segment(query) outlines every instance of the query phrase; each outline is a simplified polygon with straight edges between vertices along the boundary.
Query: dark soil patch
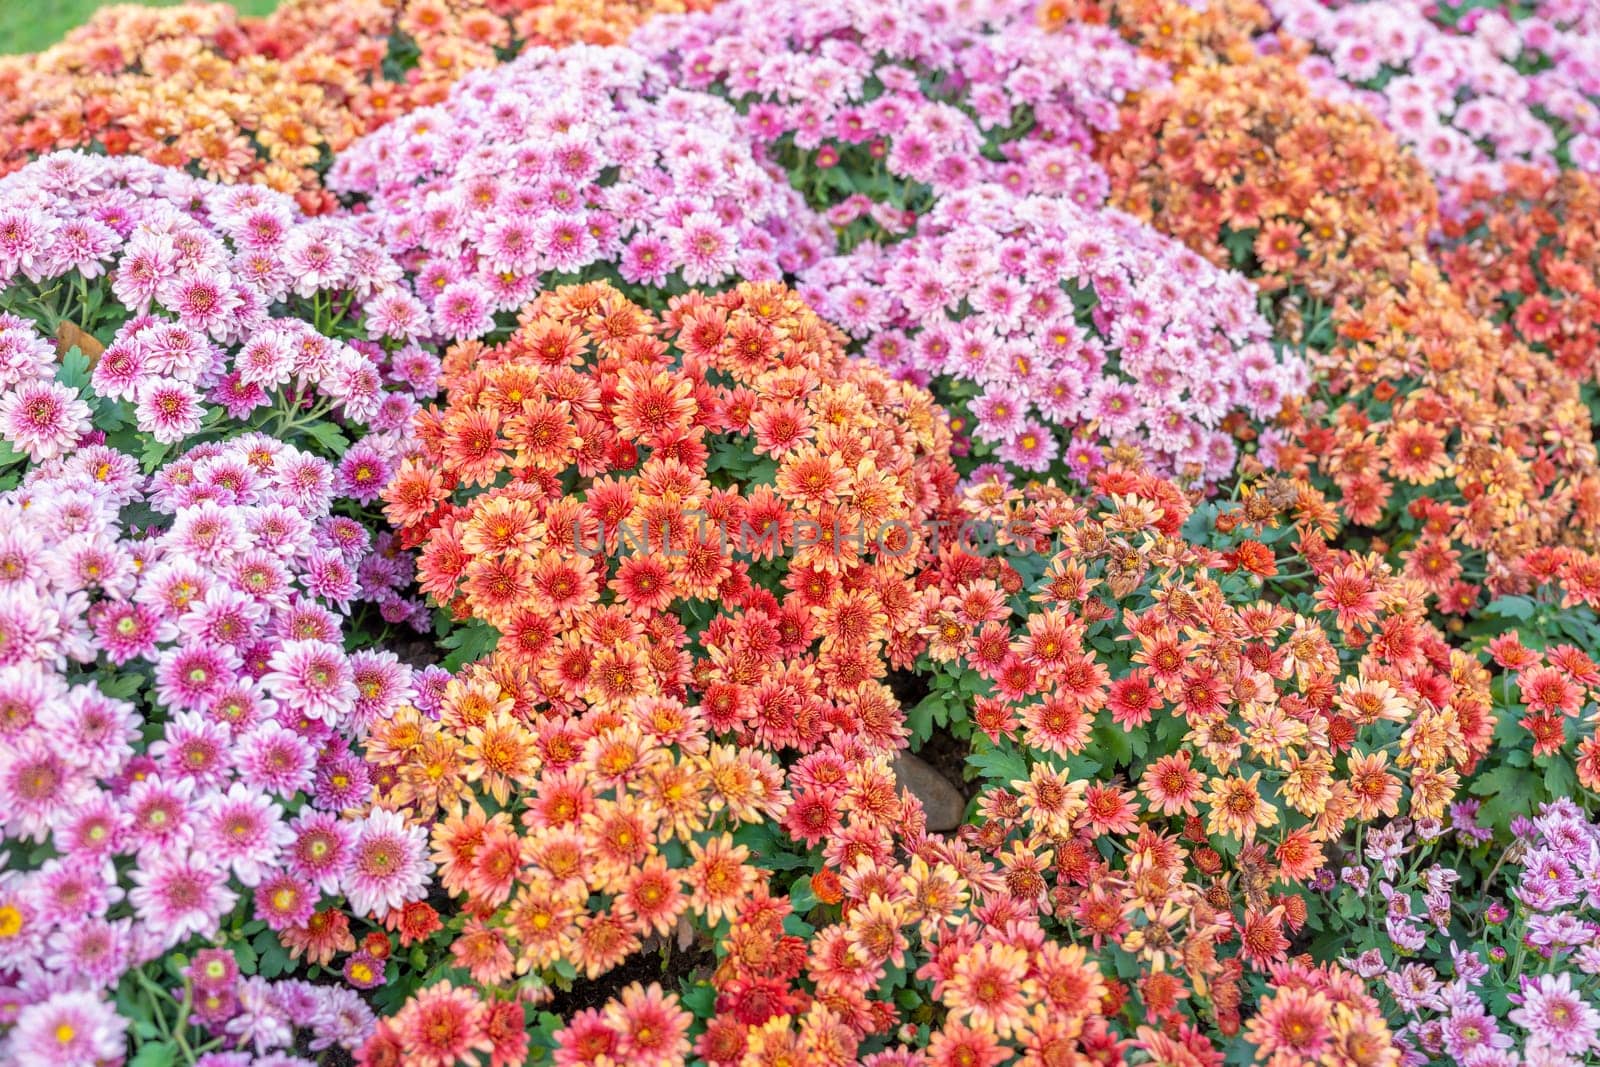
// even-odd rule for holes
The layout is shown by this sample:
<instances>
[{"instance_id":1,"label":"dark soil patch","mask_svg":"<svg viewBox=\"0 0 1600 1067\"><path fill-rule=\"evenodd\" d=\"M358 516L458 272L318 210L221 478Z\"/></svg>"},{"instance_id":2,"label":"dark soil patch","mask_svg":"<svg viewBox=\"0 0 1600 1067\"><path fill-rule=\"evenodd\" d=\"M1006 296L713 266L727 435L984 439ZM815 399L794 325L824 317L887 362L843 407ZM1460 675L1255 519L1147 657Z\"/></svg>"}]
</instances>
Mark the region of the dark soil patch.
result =
<instances>
[{"instance_id":1,"label":"dark soil patch","mask_svg":"<svg viewBox=\"0 0 1600 1067\"><path fill-rule=\"evenodd\" d=\"M893 669L884 677L884 682L894 694L903 708L913 707L931 692L926 677L905 669Z\"/></svg>"},{"instance_id":2,"label":"dark soil patch","mask_svg":"<svg viewBox=\"0 0 1600 1067\"><path fill-rule=\"evenodd\" d=\"M571 990L556 992L554 998L537 1010L555 1014L565 1019L586 1008L599 1008L629 985L637 981L647 986L658 981L666 991L676 992L682 979L697 983L708 981L715 966L715 956L708 941L699 940L686 951L673 947L664 963L659 955L663 942L652 937L643 948L617 967L593 980L578 979Z\"/></svg>"},{"instance_id":3,"label":"dark soil patch","mask_svg":"<svg viewBox=\"0 0 1600 1067\"><path fill-rule=\"evenodd\" d=\"M970 801L979 791L977 785L964 779L965 762L970 750L968 743L955 737L945 729L935 727L932 736L919 746L913 744L912 751L937 771ZM931 692L926 677L911 671L898 669L890 671L884 680L903 708L915 707Z\"/></svg>"}]
</instances>

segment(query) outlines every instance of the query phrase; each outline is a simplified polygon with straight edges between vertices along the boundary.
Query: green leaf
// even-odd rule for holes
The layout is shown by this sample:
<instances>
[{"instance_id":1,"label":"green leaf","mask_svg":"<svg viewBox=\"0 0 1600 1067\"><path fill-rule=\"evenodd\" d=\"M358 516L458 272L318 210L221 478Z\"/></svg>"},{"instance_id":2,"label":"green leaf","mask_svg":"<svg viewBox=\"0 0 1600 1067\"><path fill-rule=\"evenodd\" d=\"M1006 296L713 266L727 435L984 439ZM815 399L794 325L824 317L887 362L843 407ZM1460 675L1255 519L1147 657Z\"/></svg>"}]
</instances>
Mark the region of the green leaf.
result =
<instances>
[{"instance_id":1,"label":"green leaf","mask_svg":"<svg viewBox=\"0 0 1600 1067\"><path fill-rule=\"evenodd\" d=\"M1533 798L1529 794L1537 781L1528 770L1502 765L1490 769L1478 775L1469 785L1469 792L1484 799L1481 815L1497 828L1505 829L1513 815L1528 813Z\"/></svg>"},{"instance_id":2,"label":"green leaf","mask_svg":"<svg viewBox=\"0 0 1600 1067\"><path fill-rule=\"evenodd\" d=\"M153 473L160 465L169 450L169 445L152 440L147 443L140 456L141 467L145 473Z\"/></svg>"},{"instance_id":3,"label":"green leaf","mask_svg":"<svg viewBox=\"0 0 1600 1067\"><path fill-rule=\"evenodd\" d=\"M950 705L942 693L935 692L928 695L907 711L907 724L911 731L913 738L919 745L930 738L935 726L947 726L951 719Z\"/></svg>"},{"instance_id":4,"label":"green leaf","mask_svg":"<svg viewBox=\"0 0 1600 1067\"><path fill-rule=\"evenodd\" d=\"M342 455L350 446L350 440L332 423L318 421L306 426L304 432L326 450L336 455Z\"/></svg>"},{"instance_id":5,"label":"green leaf","mask_svg":"<svg viewBox=\"0 0 1600 1067\"><path fill-rule=\"evenodd\" d=\"M467 664L480 660L494 651L500 636L497 630L480 620L474 619L455 628L440 641L441 647L453 650L444 662L445 669L455 672Z\"/></svg>"},{"instance_id":6,"label":"green leaf","mask_svg":"<svg viewBox=\"0 0 1600 1067\"><path fill-rule=\"evenodd\" d=\"M1096 724L1092 731L1092 740L1095 747L1091 749L1109 756L1107 766L1125 766L1131 763L1133 755L1133 742L1128 733L1114 723Z\"/></svg>"},{"instance_id":7,"label":"green leaf","mask_svg":"<svg viewBox=\"0 0 1600 1067\"><path fill-rule=\"evenodd\" d=\"M178 1061L178 1051L174 1045L165 1042L144 1044L127 1063L127 1067L173 1067Z\"/></svg>"},{"instance_id":8,"label":"green leaf","mask_svg":"<svg viewBox=\"0 0 1600 1067\"><path fill-rule=\"evenodd\" d=\"M812 887L810 875L802 875L791 885L789 896L795 912L803 914L820 903Z\"/></svg>"},{"instance_id":9,"label":"green leaf","mask_svg":"<svg viewBox=\"0 0 1600 1067\"><path fill-rule=\"evenodd\" d=\"M81 390L89 383L90 365L88 357L78 347L73 346L61 360L61 366L56 376L61 383L71 388Z\"/></svg>"},{"instance_id":10,"label":"green leaf","mask_svg":"<svg viewBox=\"0 0 1600 1067\"><path fill-rule=\"evenodd\" d=\"M1485 612L1505 617L1525 620L1531 618L1536 608L1536 604L1529 596L1511 595L1497 598L1487 605Z\"/></svg>"},{"instance_id":11,"label":"green leaf","mask_svg":"<svg viewBox=\"0 0 1600 1067\"><path fill-rule=\"evenodd\" d=\"M1578 783L1573 764L1559 753L1549 761L1544 773L1544 786L1552 797L1575 797L1578 792Z\"/></svg>"},{"instance_id":12,"label":"green leaf","mask_svg":"<svg viewBox=\"0 0 1600 1067\"><path fill-rule=\"evenodd\" d=\"M969 755L966 762L977 770L984 779L1006 785L1014 781L1022 781L1028 779L1028 766L1023 757L1013 750L992 747L987 750Z\"/></svg>"},{"instance_id":13,"label":"green leaf","mask_svg":"<svg viewBox=\"0 0 1600 1067\"><path fill-rule=\"evenodd\" d=\"M688 1008L695 1017L703 1019L711 1017L715 1011L716 990L710 985L705 983L691 983L686 977L682 982L680 999L684 1007Z\"/></svg>"},{"instance_id":14,"label":"green leaf","mask_svg":"<svg viewBox=\"0 0 1600 1067\"><path fill-rule=\"evenodd\" d=\"M232 951L241 972L246 975L251 975L255 974L259 957L253 946L247 943L241 943L232 946Z\"/></svg>"},{"instance_id":15,"label":"green leaf","mask_svg":"<svg viewBox=\"0 0 1600 1067\"><path fill-rule=\"evenodd\" d=\"M279 941L276 934L268 929L257 935L250 944L258 954L257 972L261 977L269 979L277 977L292 969L293 963Z\"/></svg>"}]
</instances>

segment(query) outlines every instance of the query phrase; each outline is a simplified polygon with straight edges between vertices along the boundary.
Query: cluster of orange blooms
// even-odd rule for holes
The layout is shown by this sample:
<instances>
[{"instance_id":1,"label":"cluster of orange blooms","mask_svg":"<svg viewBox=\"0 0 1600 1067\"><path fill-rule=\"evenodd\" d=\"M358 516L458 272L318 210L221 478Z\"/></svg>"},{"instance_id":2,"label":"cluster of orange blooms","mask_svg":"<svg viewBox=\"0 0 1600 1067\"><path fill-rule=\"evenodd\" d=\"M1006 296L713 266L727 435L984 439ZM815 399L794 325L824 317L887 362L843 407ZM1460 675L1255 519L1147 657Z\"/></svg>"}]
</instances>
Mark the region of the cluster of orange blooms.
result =
<instances>
[{"instance_id":1,"label":"cluster of orange blooms","mask_svg":"<svg viewBox=\"0 0 1600 1067\"><path fill-rule=\"evenodd\" d=\"M782 285L745 283L723 294L678 296L659 318L605 283L560 287L525 308L513 337L497 347L460 343L445 358L449 405L416 421L424 453L407 461L386 491L387 514L411 543L423 543L418 569L425 592L502 634L496 657L526 679L527 696L557 711L701 691L714 729L771 746L810 750L831 730L857 731L876 748L893 749L900 740L898 704L881 680L889 665L915 656L903 621L915 593L910 579L938 514L954 506L948 427L927 393L843 354L842 336Z\"/></svg>"},{"instance_id":2,"label":"cluster of orange blooms","mask_svg":"<svg viewBox=\"0 0 1600 1067\"><path fill-rule=\"evenodd\" d=\"M1273 556L1249 537L1217 554L1178 536L1190 506L1169 482L1120 467L1103 474L1093 515L1049 486L1018 500L985 486L967 496L966 516L999 530L998 547L1062 546L1030 584L1008 563L947 546L917 582L906 651L973 668L1006 696L977 700L977 729L1028 746L1021 778L986 791L976 820L951 837L929 836L920 804L898 790L879 731L901 728L899 705L890 700L883 720L826 730L811 744L766 729L774 707L805 695L755 679L756 722L729 715L739 701L719 667L749 648L712 640L713 622L679 687L613 700L600 688L564 691L503 646L449 684L437 722L408 711L375 725L367 749L377 767L378 801L429 822L442 885L461 900L451 954L482 991L425 992L377 1031L363 1063L453 1062L505 1001L543 1002L562 966L593 980L654 943L714 943L716 1010L692 1047L708 1064L853 1064L866 1038L906 1042L873 1063L980 1064L1018 1053L1031 1065L1112 1056L1123 1041L1162 1062L1215 1062L1199 1019L1241 1032L1277 1064L1313 1063L1336 1051L1344 1063L1390 1067L1396 1061L1380 1013L1351 977L1290 962L1287 937L1306 917L1295 889L1328 861L1321 848L1347 825L1398 813L1439 814L1488 727L1482 673L1421 620L1415 589L1375 561L1326 552L1317 558L1319 620L1253 598L1245 608L1229 604ZM691 1041L677 996L633 986L619 1001L571 1015L553 1035L558 1062L597 1063L622 1053L682 1055ZM1082 775L1072 767L1098 714L1117 729L1183 740L1168 756ZM1309 488L1270 484L1219 525L1231 531L1315 523L1326 511ZM527 326L559 322L572 289L547 296L500 355L458 367L468 396L482 396L508 352L539 348ZM1120 616L1134 663L1115 682L1083 640ZM1245 967L1289 976L1246 1022L1242 1010ZM1103 972L1088 949L1124 952L1139 969L1132 983ZM787 897L769 888L777 861L806 868ZM743 628L760 597L730 600L722 617ZM779 299L780 289L746 287L723 304ZM1043 605L1012 631L1007 603ZM1177 733L1144 725L1165 705ZM1357 663L1341 669L1339 647L1365 647ZM808 666L810 638L784 661ZM806 753L784 767L776 756L790 744ZM588 338L602 335L600 310L590 310ZM747 745L718 743L731 728ZM1139 619L1124 603L1152 603Z\"/></svg>"},{"instance_id":3,"label":"cluster of orange blooms","mask_svg":"<svg viewBox=\"0 0 1600 1067\"><path fill-rule=\"evenodd\" d=\"M1528 560L1527 570L1534 587L1529 607L1532 618L1515 628L1504 627L1486 644L1486 651L1503 673L1501 702L1514 711L1531 741L1532 758L1557 757L1543 765L1552 776L1547 784L1562 785L1565 771L1587 790L1600 791L1600 737L1595 730L1600 721L1600 666L1594 659L1600 652L1600 633L1595 613L1600 611L1600 555L1569 548L1556 547L1537 550ZM1519 753L1523 746L1518 744L1508 754Z\"/></svg>"},{"instance_id":4,"label":"cluster of orange blooms","mask_svg":"<svg viewBox=\"0 0 1600 1067\"><path fill-rule=\"evenodd\" d=\"M1282 961L1307 912L1298 892L1333 863L1325 849L1357 825L1400 817L1442 819L1461 778L1488 748L1494 726L1486 671L1426 621L1419 582L1394 573L1380 557L1321 549L1313 531L1331 520L1332 510L1308 484L1270 478L1248 486L1244 500L1215 514L1220 550L1182 537L1190 506L1169 482L1118 467L1097 476L1098 499L1084 503L1048 486L1011 494L992 484L974 490L970 504L1020 552L1057 546L1032 593L1001 559L997 577L973 554L943 558L922 607L930 659L959 678L975 671L988 685L974 700L972 723L998 752L1028 767L1027 779L985 794L973 836L998 851L1009 877L1032 871L1039 895L1053 877L1055 914L1081 934L1136 950L1175 942L1171 932L1141 933L1118 908L1095 843L1106 835L1146 841L1172 870L1163 888L1195 884L1220 928L1238 931L1241 961L1260 971ZM1282 562L1309 572L1283 575L1273 543L1299 528L1303 553L1291 550ZM1199 904L1164 914L1196 919Z\"/></svg>"},{"instance_id":5,"label":"cluster of orange blooms","mask_svg":"<svg viewBox=\"0 0 1600 1067\"><path fill-rule=\"evenodd\" d=\"M1580 383L1600 382L1600 189L1592 176L1574 170L1553 174L1539 168L1507 166L1508 188L1497 193L1480 187L1465 191L1462 215L1442 221L1445 245L1438 255L1451 283L1475 313L1499 323L1506 342L1523 344L1550 357L1557 368Z\"/></svg>"},{"instance_id":6,"label":"cluster of orange blooms","mask_svg":"<svg viewBox=\"0 0 1600 1067\"><path fill-rule=\"evenodd\" d=\"M1296 69L1293 41L1281 56L1248 53L1229 37L1223 16L1192 12L1154 13L1144 3L1138 15L1143 39L1188 36L1188 47L1165 42L1159 51L1188 62L1170 85L1127 106L1121 135L1101 151L1118 202L1215 260L1246 271L1273 305L1281 337L1304 347L1320 372L1320 390L1306 401L1278 460L1334 490L1351 535L1368 536L1373 549L1396 554L1405 574L1421 579L1439 610L1466 612L1488 591L1524 588L1522 561L1533 548L1570 539L1589 545L1600 522L1600 485L1587 412L1574 381L1556 372L1550 358L1522 344L1510 344L1450 286L1426 245L1437 215L1435 192L1422 168L1371 115L1353 106L1318 99Z\"/></svg>"},{"instance_id":7,"label":"cluster of orange blooms","mask_svg":"<svg viewBox=\"0 0 1600 1067\"><path fill-rule=\"evenodd\" d=\"M375 725L367 743L380 803L429 825L442 886L460 900L450 953L479 989L421 993L371 1040L364 1063L450 1062L457 1051L494 1044L483 1028L505 1002L544 1002L561 974L596 979L652 945L715 945L715 1009L692 1043L709 1064L853 1063L870 1037L876 1063L1050 1062L1113 1055L1123 1040L1160 1058L1215 1056L1200 1020L1242 1030L1244 971L1288 964L1286 930L1305 919L1291 891L1325 863L1321 845L1353 821L1441 810L1488 727L1480 672L1424 622L1415 585L1375 560L1320 553L1318 620L1259 600L1235 609L1223 590L1266 562L1242 543L1227 558L1177 536L1191 506L1171 483L1119 466L1102 475L1095 516L1052 487L1019 499L990 487L955 495L945 427L924 392L843 357L838 335L783 286L746 284L721 296L679 296L659 318L604 284L562 287L530 304L504 344L459 344L446 359L447 404L418 421L421 449L385 492L390 517L421 550L420 572L435 598L498 632L498 649L450 682L437 721L408 710ZM959 661L1002 695L978 700L975 726L1008 746L1021 719L1029 751L979 799L979 818L949 837L929 836L920 803L899 789L889 761L908 733L887 669ZM1311 1062L1335 1043L1357 1065L1392 1063L1383 1021L1347 978L1310 974L1250 1024L1249 1037L1282 1063ZM636 986L603 1008L572 1013L552 1035L558 1063L684 1054L692 1042L677 995ZM1183 746L1144 769L1141 793L1070 767L1097 715L1132 731L1170 697ZM1041 609L1011 631L1008 602L1028 595L1021 571L931 533L962 518L1001 528L1001 548L1067 541L1033 583ZM1227 528L1325 523L1327 509L1309 488L1271 484ZM1136 597L1156 606L1124 619L1136 664L1114 682L1083 641ZM1133 983L1102 972L1086 945L1124 952L1139 970ZM1349 1007L1311 1035L1301 1017L1337 1001ZM1122 717L1132 681L1151 680L1146 710ZM788 895L773 889L774 870L801 869ZM1341 666L1338 641L1365 647L1354 667ZM1103 860L1099 838L1125 846Z\"/></svg>"},{"instance_id":8,"label":"cluster of orange blooms","mask_svg":"<svg viewBox=\"0 0 1600 1067\"><path fill-rule=\"evenodd\" d=\"M227 4L193 2L159 10L131 4L104 7L65 40L39 54L0 57L0 174L54 149L99 147L111 155L133 154L224 182L254 182L296 195L309 213L332 209L334 201L319 179L333 153L395 116L440 100L466 71L493 66L527 46L620 42L648 15L706 7L710 0L290 0L264 18L242 18Z\"/></svg>"},{"instance_id":9,"label":"cluster of orange blooms","mask_svg":"<svg viewBox=\"0 0 1600 1067\"><path fill-rule=\"evenodd\" d=\"M768 753L713 743L704 711L664 698L636 703L627 713L596 707L576 715L521 720L495 671L479 666L452 685L438 724L405 717L381 725L375 746L384 765L403 776L437 765L439 747L468 739L458 762L472 780L467 797L432 829L441 882L463 905L450 953L483 992L446 1000L426 991L380 1028L364 1052L363 1063L449 1063L486 1034L478 1021L506 1003L543 1002L561 964L593 980L650 944L672 943L680 934L716 945L718 962L710 977L718 1008L692 1050L711 1065L805 1063L847 1067L867 1035L909 1036L945 1064L1004 1048L1035 1053L1037 1063L1117 1044L1107 1024L1128 993L1078 947L1046 938L1048 905L1020 872L993 862L963 840L924 835L920 804L897 791L887 755L841 734L785 771ZM650 1055L688 1051L687 1016L674 1026L656 1022L678 999L641 994L567 1017L553 1040L579 1063L597 1063L624 1050ZM771 873L740 833L822 801L837 811L818 870L789 897L769 892ZM1105 899L1173 921L1171 871L1147 869ZM890 970L927 979L944 1022L919 1034L909 1011L881 991ZM1150 1049L1202 1040L1175 1015L1176 998L1136 1039ZM1205 964L1202 937L1192 944L1193 967ZM803 824L789 829L795 842L812 838ZM526 739L511 740L513 721L529 730ZM749 840L774 847L770 831ZM1167 844L1156 856L1182 857Z\"/></svg>"}]
</instances>

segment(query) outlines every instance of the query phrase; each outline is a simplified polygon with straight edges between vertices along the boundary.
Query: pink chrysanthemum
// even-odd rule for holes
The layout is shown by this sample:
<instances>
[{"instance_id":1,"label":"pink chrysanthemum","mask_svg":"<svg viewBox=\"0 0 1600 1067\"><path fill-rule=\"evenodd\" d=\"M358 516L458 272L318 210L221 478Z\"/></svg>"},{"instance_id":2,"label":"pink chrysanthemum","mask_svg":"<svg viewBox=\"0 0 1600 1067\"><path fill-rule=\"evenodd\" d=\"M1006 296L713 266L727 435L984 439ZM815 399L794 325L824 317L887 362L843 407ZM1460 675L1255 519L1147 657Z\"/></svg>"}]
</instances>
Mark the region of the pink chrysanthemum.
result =
<instances>
[{"instance_id":1,"label":"pink chrysanthemum","mask_svg":"<svg viewBox=\"0 0 1600 1067\"><path fill-rule=\"evenodd\" d=\"M40 1003L29 1005L19 1012L6 1046L11 1062L19 1064L49 1064L55 1067L96 1067L100 1064L119 1061L123 1057L127 1021L96 993L85 991L57 992Z\"/></svg>"},{"instance_id":2,"label":"pink chrysanthemum","mask_svg":"<svg viewBox=\"0 0 1600 1067\"><path fill-rule=\"evenodd\" d=\"M282 808L241 782L234 782L225 795L212 794L207 813L201 818L197 842L208 858L218 864L230 867L239 883L247 887L257 885L283 849L293 842L295 834L282 822Z\"/></svg>"},{"instance_id":3,"label":"pink chrysanthemum","mask_svg":"<svg viewBox=\"0 0 1600 1067\"><path fill-rule=\"evenodd\" d=\"M227 885L226 871L192 853L181 851L142 856L142 866L133 871L131 876L136 886L127 895L138 916L158 941L170 947L193 935L210 936L218 930L221 916L233 907L238 897Z\"/></svg>"},{"instance_id":4,"label":"pink chrysanthemum","mask_svg":"<svg viewBox=\"0 0 1600 1067\"><path fill-rule=\"evenodd\" d=\"M91 428L90 410L75 390L54 381L34 380L23 382L0 398L0 437L37 462L53 459L65 452Z\"/></svg>"},{"instance_id":5,"label":"pink chrysanthemum","mask_svg":"<svg viewBox=\"0 0 1600 1067\"><path fill-rule=\"evenodd\" d=\"M358 693L346 653L336 646L319 640L291 640L284 643L271 657L269 673L260 679L263 687L281 703L312 719L335 724L353 709Z\"/></svg>"},{"instance_id":6,"label":"pink chrysanthemum","mask_svg":"<svg viewBox=\"0 0 1600 1067\"><path fill-rule=\"evenodd\" d=\"M141 388L135 411L136 424L141 431L149 433L159 442L169 444L178 442L198 431L205 415L199 393L188 383L180 380L171 379L148 383Z\"/></svg>"},{"instance_id":7,"label":"pink chrysanthemum","mask_svg":"<svg viewBox=\"0 0 1600 1067\"><path fill-rule=\"evenodd\" d=\"M371 913L381 918L390 911L424 895L432 865L426 857L426 829L409 825L399 813L378 809L370 813L357 827L349 864L342 879L342 887L353 911L359 914Z\"/></svg>"}]
</instances>

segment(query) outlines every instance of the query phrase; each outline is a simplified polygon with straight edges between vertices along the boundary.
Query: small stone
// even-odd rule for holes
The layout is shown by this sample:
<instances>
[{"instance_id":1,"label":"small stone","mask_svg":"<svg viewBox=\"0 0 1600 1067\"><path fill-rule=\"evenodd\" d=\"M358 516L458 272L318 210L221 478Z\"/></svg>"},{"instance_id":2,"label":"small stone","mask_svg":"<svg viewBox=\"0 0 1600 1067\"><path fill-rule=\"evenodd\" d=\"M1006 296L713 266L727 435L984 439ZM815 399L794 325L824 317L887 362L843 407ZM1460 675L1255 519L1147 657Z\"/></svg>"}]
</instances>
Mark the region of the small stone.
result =
<instances>
[{"instance_id":1,"label":"small stone","mask_svg":"<svg viewBox=\"0 0 1600 1067\"><path fill-rule=\"evenodd\" d=\"M695 929L687 914L680 915L676 930L676 937L677 945L680 950L687 950L694 944L696 937Z\"/></svg>"},{"instance_id":2,"label":"small stone","mask_svg":"<svg viewBox=\"0 0 1600 1067\"><path fill-rule=\"evenodd\" d=\"M964 818L966 803L963 794L939 772L925 761L910 753L903 752L895 760L892 767L899 786L918 799L925 810L927 830L931 832L946 832L960 826Z\"/></svg>"}]
</instances>

